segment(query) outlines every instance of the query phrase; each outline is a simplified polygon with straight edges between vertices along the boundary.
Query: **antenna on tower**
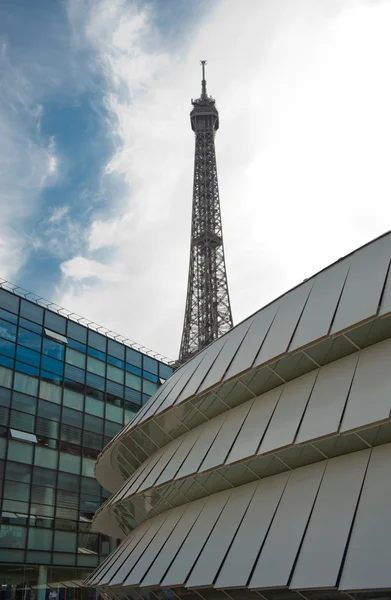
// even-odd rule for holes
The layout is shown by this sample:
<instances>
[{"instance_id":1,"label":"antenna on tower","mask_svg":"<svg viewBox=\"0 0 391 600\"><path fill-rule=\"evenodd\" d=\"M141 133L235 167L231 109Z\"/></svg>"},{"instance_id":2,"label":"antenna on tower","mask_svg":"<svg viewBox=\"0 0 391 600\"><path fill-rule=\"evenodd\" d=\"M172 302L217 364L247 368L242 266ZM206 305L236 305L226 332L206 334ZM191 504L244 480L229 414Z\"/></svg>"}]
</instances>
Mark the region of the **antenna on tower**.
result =
<instances>
[{"instance_id":1,"label":"antenna on tower","mask_svg":"<svg viewBox=\"0 0 391 600\"><path fill-rule=\"evenodd\" d=\"M206 60L201 60L200 63L202 66L202 86L201 99L206 99L207 97L206 87L205 70L205 66L207 62Z\"/></svg>"}]
</instances>

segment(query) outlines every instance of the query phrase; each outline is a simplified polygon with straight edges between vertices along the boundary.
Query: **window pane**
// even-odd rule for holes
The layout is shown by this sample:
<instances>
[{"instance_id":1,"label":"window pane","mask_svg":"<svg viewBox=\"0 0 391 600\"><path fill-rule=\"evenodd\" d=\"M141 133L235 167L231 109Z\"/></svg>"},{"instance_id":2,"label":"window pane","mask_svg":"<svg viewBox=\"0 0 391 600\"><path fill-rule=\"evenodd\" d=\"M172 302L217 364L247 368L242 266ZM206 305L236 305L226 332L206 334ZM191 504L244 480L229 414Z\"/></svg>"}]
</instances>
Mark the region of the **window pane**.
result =
<instances>
[{"instance_id":1,"label":"window pane","mask_svg":"<svg viewBox=\"0 0 391 600\"><path fill-rule=\"evenodd\" d=\"M10 428L17 430L21 432L28 432L31 434L35 432L35 416L14 410L12 410L10 416ZM33 440L27 440L24 436L24 434L16 434L11 437L19 439L33 442Z\"/></svg>"},{"instance_id":2,"label":"window pane","mask_svg":"<svg viewBox=\"0 0 391 600\"><path fill-rule=\"evenodd\" d=\"M107 341L106 337L99 334L91 330L89 330L88 335L88 344L94 348L101 351L105 353L106 351L106 341Z\"/></svg>"},{"instance_id":3,"label":"window pane","mask_svg":"<svg viewBox=\"0 0 391 600\"><path fill-rule=\"evenodd\" d=\"M10 341L16 341L16 325L13 324L2 319L0 319L0 337Z\"/></svg>"},{"instance_id":4,"label":"window pane","mask_svg":"<svg viewBox=\"0 0 391 600\"><path fill-rule=\"evenodd\" d=\"M63 375L64 364L58 360L55 359L48 356L42 356L42 367L41 365L42 370L51 372L52 373L61 376Z\"/></svg>"},{"instance_id":5,"label":"window pane","mask_svg":"<svg viewBox=\"0 0 391 600\"><path fill-rule=\"evenodd\" d=\"M54 420L59 422L60 418L61 407L57 405L40 399L38 407L38 415L45 418Z\"/></svg>"},{"instance_id":6,"label":"window pane","mask_svg":"<svg viewBox=\"0 0 391 600\"><path fill-rule=\"evenodd\" d=\"M105 389L105 380L104 378L92 373L87 372L86 379L86 383L87 385L103 392Z\"/></svg>"},{"instance_id":7,"label":"window pane","mask_svg":"<svg viewBox=\"0 0 391 600\"><path fill-rule=\"evenodd\" d=\"M131 388L125 387L125 399L138 405L142 404L141 403L141 392L135 390Z\"/></svg>"},{"instance_id":8,"label":"window pane","mask_svg":"<svg viewBox=\"0 0 391 600\"><path fill-rule=\"evenodd\" d=\"M20 315L32 321L42 324L43 320L43 308L26 300L23 299L21 300Z\"/></svg>"},{"instance_id":9,"label":"window pane","mask_svg":"<svg viewBox=\"0 0 391 600\"><path fill-rule=\"evenodd\" d=\"M59 468L60 471L64 471L69 473L80 474L80 463L81 461L79 456L64 453L60 453Z\"/></svg>"},{"instance_id":10,"label":"window pane","mask_svg":"<svg viewBox=\"0 0 391 600\"><path fill-rule=\"evenodd\" d=\"M48 338L44 338L43 343L43 353L50 357L55 358L59 360L64 360L64 352L65 346Z\"/></svg>"},{"instance_id":11,"label":"window pane","mask_svg":"<svg viewBox=\"0 0 391 600\"><path fill-rule=\"evenodd\" d=\"M154 374L152 374L146 371L143 371L143 378L146 379L147 379L153 382L158 383L158 376Z\"/></svg>"},{"instance_id":12,"label":"window pane","mask_svg":"<svg viewBox=\"0 0 391 600\"><path fill-rule=\"evenodd\" d=\"M124 360L125 349L124 345L111 339L108 339L108 354L109 354L121 360Z\"/></svg>"},{"instance_id":13,"label":"window pane","mask_svg":"<svg viewBox=\"0 0 391 600\"><path fill-rule=\"evenodd\" d=\"M158 362L154 359L148 356L144 356L143 361L143 366L144 370L146 370L156 375L158 374Z\"/></svg>"},{"instance_id":14,"label":"window pane","mask_svg":"<svg viewBox=\"0 0 391 600\"><path fill-rule=\"evenodd\" d=\"M35 458L34 463L38 466L50 469L57 469L57 464L58 452L44 447L37 446L35 449Z\"/></svg>"},{"instance_id":15,"label":"window pane","mask_svg":"<svg viewBox=\"0 0 391 600\"><path fill-rule=\"evenodd\" d=\"M32 464L33 448L31 444L17 441L13 440L9 440L8 451L8 460L19 462L27 464Z\"/></svg>"},{"instance_id":16,"label":"window pane","mask_svg":"<svg viewBox=\"0 0 391 600\"><path fill-rule=\"evenodd\" d=\"M94 467L95 461L91 459L83 457L82 466L82 475L88 477L94 478Z\"/></svg>"},{"instance_id":17,"label":"window pane","mask_svg":"<svg viewBox=\"0 0 391 600\"><path fill-rule=\"evenodd\" d=\"M27 529L23 527L11 525L0 525L0 548L24 548L26 543L26 535Z\"/></svg>"},{"instance_id":18,"label":"window pane","mask_svg":"<svg viewBox=\"0 0 391 600\"><path fill-rule=\"evenodd\" d=\"M38 381L37 379L21 373L16 372L14 382L14 389L23 393L33 395L31 396L36 396L38 391Z\"/></svg>"},{"instance_id":19,"label":"window pane","mask_svg":"<svg viewBox=\"0 0 391 600\"><path fill-rule=\"evenodd\" d=\"M86 396L85 401L85 410L86 412L96 416L101 417L103 418L104 414L104 403L88 396Z\"/></svg>"},{"instance_id":20,"label":"window pane","mask_svg":"<svg viewBox=\"0 0 391 600\"><path fill-rule=\"evenodd\" d=\"M103 429L104 421L98 417L93 416L91 415L85 414L84 421L84 428L87 430L102 434L103 433Z\"/></svg>"},{"instance_id":21,"label":"window pane","mask_svg":"<svg viewBox=\"0 0 391 600\"><path fill-rule=\"evenodd\" d=\"M31 396L23 394L18 392L14 392L12 398L12 405L13 409L20 410L34 415L36 412L36 403L37 405L36 399Z\"/></svg>"},{"instance_id":22,"label":"window pane","mask_svg":"<svg viewBox=\"0 0 391 600\"><path fill-rule=\"evenodd\" d=\"M41 351L41 347L42 337L37 334L33 332L23 328L19 328L18 337L18 343L26 346L31 349L35 350L39 352Z\"/></svg>"},{"instance_id":23,"label":"window pane","mask_svg":"<svg viewBox=\"0 0 391 600\"><path fill-rule=\"evenodd\" d=\"M17 346L17 352L16 356L17 360L23 361L25 363L38 367L40 366L40 353L34 351L29 349L22 346Z\"/></svg>"},{"instance_id":24,"label":"window pane","mask_svg":"<svg viewBox=\"0 0 391 600\"><path fill-rule=\"evenodd\" d=\"M29 484L13 481L4 481L4 498L25 502L28 502L30 497L30 486Z\"/></svg>"},{"instance_id":25,"label":"window pane","mask_svg":"<svg viewBox=\"0 0 391 600\"><path fill-rule=\"evenodd\" d=\"M105 424L105 433L108 437L113 438L122 428L122 426L112 422L106 421Z\"/></svg>"},{"instance_id":26,"label":"window pane","mask_svg":"<svg viewBox=\"0 0 391 600\"><path fill-rule=\"evenodd\" d=\"M68 339L68 347L70 347L84 353L88 352L87 351L86 345L78 341L74 340L70 338L66 338Z\"/></svg>"},{"instance_id":27,"label":"window pane","mask_svg":"<svg viewBox=\"0 0 391 600\"><path fill-rule=\"evenodd\" d=\"M88 356L87 361L87 370L91 372L104 377L105 375L106 364L105 363L90 356Z\"/></svg>"},{"instance_id":28,"label":"window pane","mask_svg":"<svg viewBox=\"0 0 391 600\"><path fill-rule=\"evenodd\" d=\"M84 354L75 350L71 348L67 348L66 351L66 362L82 369L85 369L85 366L86 358Z\"/></svg>"},{"instance_id":29,"label":"window pane","mask_svg":"<svg viewBox=\"0 0 391 600\"><path fill-rule=\"evenodd\" d=\"M45 550L51 550L52 547L53 531L49 529L30 528L29 532L28 545L28 549Z\"/></svg>"},{"instance_id":30,"label":"window pane","mask_svg":"<svg viewBox=\"0 0 391 600\"><path fill-rule=\"evenodd\" d=\"M0 387L0 406L10 406L11 402L11 393L9 389Z\"/></svg>"},{"instance_id":31,"label":"window pane","mask_svg":"<svg viewBox=\"0 0 391 600\"><path fill-rule=\"evenodd\" d=\"M78 493L80 481L80 476L67 473L63 473L59 472L58 477L58 488L65 490L71 490Z\"/></svg>"},{"instance_id":32,"label":"window pane","mask_svg":"<svg viewBox=\"0 0 391 600\"><path fill-rule=\"evenodd\" d=\"M12 382L12 372L11 370L4 367L0 366L0 386L6 387L7 388L11 388Z\"/></svg>"},{"instance_id":33,"label":"window pane","mask_svg":"<svg viewBox=\"0 0 391 600\"><path fill-rule=\"evenodd\" d=\"M94 348L90 347L88 347L87 351L88 355L92 356L104 362L106 362L106 354Z\"/></svg>"},{"instance_id":34,"label":"window pane","mask_svg":"<svg viewBox=\"0 0 391 600\"><path fill-rule=\"evenodd\" d=\"M145 380L144 379L143 386L143 392L149 394L149 395L153 395L157 390L158 389L158 385L155 383Z\"/></svg>"},{"instance_id":35,"label":"window pane","mask_svg":"<svg viewBox=\"0 0 391 600\"><path fill-rule=\"evenodd\" d=\"M124 386L114 382L110 380L107 380L107 385L106 387L108 394L121 398L124 396Z\"/></svg>"},{"instance_id":36,"label":"window pane","mask_svg":"<svg viewBox=\"0 0 391 600\"><path fill-rule=\"evenodd\" d=\"M121 360L108 355L107 357L107 361L108 363L118 367L121 369L125 369L125 362Z\"/></svg>"},{"instance_id":37,"label":"window pane","mask_svg":"<svg viewBox=\"0 0 391 600\"><path fill-rule=\"evenodd\" d=\"M141 391L142 379L136 375L135 375L131 373L126 373L126 386L132 387L132 388L136 390Z\"/></svg>"},{"instance_id":38,"label":"window pane","mask_svg":"<svg viewBox=\"0 0 391 600\"><path fill-rule=\"evenodd\" d=\"M66 325L66 320L65 318L50 311L45 309L45 326L50 329L63 335L65 335Z\"/></svg>"},{"instance_id":39,"label":"window pane","mask_svg":"<svg viewBox=\"0 0 391 600\"><path fill-rule=\"evenodd\" d=\"M47 400L54 403L59 404L61 403L61 399L62 391L61 387L57 386L45 381L41 380L40 384L40 388L39 397Z\"/></svg>"},{"instance_id":40,"label":"window pane","mask_svg":"<svg viewBox=\"0 0 391 600\"><path fill-rule=\"evenodd\" d=\"M121 370L116 367L109 365L107 365L107 377L112 380L122 384L124 383L124 371Z\"/></svg>"},{"instance_id":41,"label":"window pane","mask_svg":"<svg viewBox=\"0 0 391 600\"><path fill-rule=\"evenodd\" d=\"M78 410L83 411L84 396L83 395L68 389L64 389L63 402L64 406Z\"/></svg>"},{"instance_id":42,"label":"window pane","mask_svg":"<svg viewBox=\"0 0 391 600\"><path fill-rule=\"evenodd\" d=\"M122 424L123 422L123 416L124 412L122 408L108 404L106 404L106 419Z\"/></svg>"},{"instance_id":43,"label":"window pane","mask_svg":"<svg viewBox=\"0 0 391 600\"><path fill-rule=\"evenodd\" d=\"M171 375L173 371L172 367L169 366L162 363L160 363L159 366L159 375L164 379L168 379Z\"/></svg>"},{"instance_id":44,"label":"window pane","mask_svg":"<svg viewBox=\"0 0 391 600\"><path fill-rule=\"evenodd\" d=\"M39 375L39 369L36 367L34 367L25 363L20 362L16 362L15 367L16 370L22 373L24 373L28 375L38 377Z\"/></svg>"},{"instance_id":45,"label":"window pane","mask_svg":"<svg viewBox=\"0 0 391 600\"><path fill-rule=\"evenodd\" d=\"M67 336L85 344L87 340L87 329L84 327L70 320L68 322Z\"/></svg>"},{"instance_id":46,"label":"window pane","mask_svg":"<svg viewBox=\"0 0 391 600\"><path fill-rule=\"evenodd\" d=\"M42 334L42 326L23 318L20 318L19 325L20 326L24 328L32 331L40 335Z\"/></svg>"},{"instance_id":47,"label":"window pane","mask_svg":"<svg viewBox=\"0 0 391 600\"><path fill-rule=\"evenodd\" d=\"M0 309L0 318L15 324L17 324L18 320L18 319L17 315L11 313L1 308Z\"/></svg>"},{"instance_id":48,"label":"window pane","mask_svg":"<svg viewBox=\"0 0 391 600\"><path fill-rule=\"evenodd\" d=\"M24 483L30 483L31 477L31 470L32 470L31 466L19 463L15 463L7 460L6 467L6 472L5 477L10 480L17 481Z\"/></svg>"},{"instance_id":49,"label":"window pane","mask_svg":"<svg viewBox=\"0 0 391 600\"><path fill-rule=\"evenodd\" d=\"M138 367L126 363L126 371L137 375L140 376L142 375L142 370Z\"/></svg>"},{"instance_id":50,"label":"window pane","mask_svg":"<svg viewBox=\"0 0 391 600\"><path fill-rule=\"evenodd\" d=\"M126 350L126 362L137 367L141 368L142 364L142 354L133 349L127 347Z\"/></svg>"},{"instance_id":51,"label":"window pane","mask_svg":"<svg viewBox=\"0 0 391 600\"><path fill-rule=\"evenodd\" d=\"M16 296L2 289L0 289L0 306L5 309L9 311L14 313L18 313L19 303L19 298Z\"/></svg>"},{"instance_id":52,"label":"window pane","mask_svg":"<svg viewBox=\"0 0 391 600\"><path fill-rule=\"evenodd\" d=\"M14 367L14 360L11 358L7 357L3 355L0 355L0 365L13 369Z\"/></svg>"},{"instance_id":53,"label":"window pane","mask_svg":"<svg viewBox=\"0 0 391 600\"><path fill-rule=\"evenodd\" d=\"M76 548L77 534L69 532L55 531L54 544L54 550L58 551L67 552L76 552Z\"/></svg>"},{"instance_id":54,"label":"window pane","mask_svg":"<svg viewBox=\"0 0 391 600\"><path fill-rule=\"evenodd\" d=\"M84 384L85 380L85 372L84 370L72 365L66 364L65 367L65 377L70 379L80 384Z\"/></svg>"},{"instance_id":55,"label":"window pane","mask_svg":"<svg viewBox=\"0 0 391 600\"><path fill-rule=\"evenodd\" d=\"M33 474L33 485L36 485L52 487L54 488L56 485L56 472L52 470L47 469L38 467L34 467Z\"/></svg>"},{"instance_id":56,"label":"window pane","mask_svg":"<svg viewBox=\"0 0 391 600\"><path fill-rule=\"evenodd\" d=\"M1 354L11 358L14 358L15 354L15 345L14 343L4 339L0 338L0 352Z\"/></svg>"}]
</instances>

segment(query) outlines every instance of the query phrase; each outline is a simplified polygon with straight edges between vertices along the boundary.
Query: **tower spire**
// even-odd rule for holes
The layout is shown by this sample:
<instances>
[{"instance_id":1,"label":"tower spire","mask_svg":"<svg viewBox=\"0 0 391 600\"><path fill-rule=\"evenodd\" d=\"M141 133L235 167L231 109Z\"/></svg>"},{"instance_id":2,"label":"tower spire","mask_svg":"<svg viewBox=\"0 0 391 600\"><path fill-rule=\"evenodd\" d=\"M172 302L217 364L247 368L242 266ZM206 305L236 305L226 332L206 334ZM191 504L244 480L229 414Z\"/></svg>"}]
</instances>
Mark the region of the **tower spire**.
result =
<instances>
[{"instance_id":1,"label":"tower spire","mask_svg":"<svg viewBox=\"0 0 391 600\"><path fill-rule=\"evenodd\" d=\"M193 108L190 114L191 127L195 134L195 154L190 255L188 282L184 322L179 359L178 364L183 363L210 343L231 329L233 325L225 263L219 195L214 138L219 125L219 118L214 99L206 94L205 66L206 61L201 61L202 69L202 79L201 98L192 101Z\"/></svg>"},{"instance_id":2,"label":"tower spire","mask_svg":"<svg viewBox=\"0 0 391 600\"><path fill-rule=\"evenodd\" d=\"M202 66L202 75L201 94L201 99L205 100L207 97L206 87L205 70L206 60L201 60L200 62Z\"/></svg>"}]
</instances>

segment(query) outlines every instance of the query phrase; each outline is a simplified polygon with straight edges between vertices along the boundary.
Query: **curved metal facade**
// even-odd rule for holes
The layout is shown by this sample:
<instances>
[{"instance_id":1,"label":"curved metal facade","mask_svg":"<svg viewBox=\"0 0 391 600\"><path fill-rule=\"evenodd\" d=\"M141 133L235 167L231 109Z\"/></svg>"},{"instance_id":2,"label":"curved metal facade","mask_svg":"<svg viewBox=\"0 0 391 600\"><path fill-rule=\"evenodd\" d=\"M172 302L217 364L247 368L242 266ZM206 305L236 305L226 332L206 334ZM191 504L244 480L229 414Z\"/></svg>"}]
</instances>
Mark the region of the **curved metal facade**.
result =
<instances>
[{"instance_id":1,"label":"curved metal facade","mask_svg":"<svg viewBox=\"0 0 391 600\"><path fill-rule=\"evenodd\" d=\"M266 599L280 594L310 597L310 591L332 589L334 596L343 596L344 592L391 588L391 562L389 505L391 501L391 234L386 234L320 272L244 321L176 371L151 400L102 452L96 464L96 478L114 493L95 515L94 528L106 533L119 526L125 540L86 582L110 597L134 597L155 595L159 597L243 598L260 591Z\"/></svg>"}]
</instances>

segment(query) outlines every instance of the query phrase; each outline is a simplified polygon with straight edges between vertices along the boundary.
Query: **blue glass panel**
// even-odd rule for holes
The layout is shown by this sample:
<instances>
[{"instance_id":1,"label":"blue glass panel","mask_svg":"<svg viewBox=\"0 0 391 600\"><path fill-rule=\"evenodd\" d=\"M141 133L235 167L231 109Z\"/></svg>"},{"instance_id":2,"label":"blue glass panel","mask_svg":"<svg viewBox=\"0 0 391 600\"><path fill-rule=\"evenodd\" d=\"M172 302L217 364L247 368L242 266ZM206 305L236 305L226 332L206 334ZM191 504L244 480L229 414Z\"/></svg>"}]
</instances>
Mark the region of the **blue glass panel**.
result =
<instances>
[{"instance_id":1,"label":"blue glass panel","mask_svg":"<svg viewBox=\"0 0 391 600\"><path fill-rule=\"evenodd\" d=\"M106 337L91 330L89 330L88 338L88 342L89 346L91 346L105 353L106 353L106 345L107 339Z\"/></svg>"},{"instance_id":2,"label":"blue glass panel","mask_svg":"<svg viewBox=\"0 0 391 600\"><path fill-rule=\"evenodd\" d=\"M44 309L41 307L26 300L22 299L21 302L20 312L21 316L26 318L37 323L42 324L43 320Z\"/></svg>"},{"instance_id":3,"label":"blue glass panel","mask_svg":"<svg viewBox=\"0 0 391 600\"><path fill-rule=\"evenodd\" d=\"M0 355L0 365L2 365L9 368L14 368L14 360L8 357L7 357Z\"/></svg>"},{"instance_id":4,"label":"blue glass panel","mask_svg":"<svg viewBox=\"0 0 391 600\"><path fill-rule=\"evenodd\" d=\"M141 353L140 353L135 350L131 348L127 347L126 350L126 362L141 368L142 364L142 357Z\"/></svg>"},{"instance_id":5,"label":"blue glass panel","mask_svg":"<svg viewBox=\"0 0 391 600\"><path fill-rule=\"evenodd\" d=\"M0 337L10 341L16 341L16 329L17 329L15 325L1 319L0 320Z\"/></svg>"},{"instance_id":6,"label":"blue glass panel","mask_svg":"<svg viewBox=\"0 0 391 600\"><path fill-rule=\"evenodd\" d=\"M49 329L53 331L57 332L65 336L66 326L66 319L58 314L54 313L49 310L45 310L45 326Z\"/></svg>"},{"instance_id":7,"label":"blue glass panel","mask_svg":"<svg viewBox=\"0 0 391 600\"><path fill-rule=\"evenodd\" d=\"M20 318L19 324L23 327L39 334L42 334L42 326L36 323L35 323L23 318Z\"/></svg>"},{"instance_id":8,"label":"blue glass panel","mask_svg":"<svg viewBox=\"0 0 391 600\"><path fill-rule=\"evenodd\" d=\"M66 364L65 367L65 377L69 378L79 383L83 383L84 385L85 379L85 371L76 367L72 365Z\"/></svg>"},{"instance_id":9,"label":"blue glass panel","mask_svg":"<svg viewBox=\"0 0 391 600\"><path fill-rule=\"evenodd\" d=\"M19 328L18 335L18 343L26 346L33 350L40 351L41 349L42 338L37 334L22 328Z\"/></svg>"},{"instance_id":10,"label":"blue glass panel","mask_svg":"<svg viewBox=\"0 0 391 600\"><path fill-rule=\"evenodd\" d=\"M65 346L61 344L47 338L44 338L43 343L43 354L47 355L57 359L63 361L64 359Z\"/></svg>"},{"instance_id":11,"label":"blue glass panel","mask_svg":"<svg viewBox=\"0 0 391 600\"><path fill-rule=\"evenodd\" d=\"M105 380L104 378L92 373L88 372L87 371L87 376L86 381L87 385L96 388L96 389L104 391L105 387Z\"/></svg>"},{"instance_id":12,"label":"blue glass panel","mask_svg":"<svg viewBox=\"0 0 391 600\"><path fill-rule=\"evenodd\" d=\"M122 385L109 380L107 380L107 386L106 388L107 392L111 394L119 397L123 397L124 395L124 386Z\"/></svg>"},{"instance_id":13,"label":"blue glass panel","mask_svg":"<svg viewBox=\"0 0 391 600\"><path fill-rule=\"evenodd\" d=\"M142 399L142 403L143 405L152 397L146 394L143 394Z\"/></svg>"},{"instance_id":14,"label":"blue glass panel","mask_svg":"<svg viewBox=\"0 0 391 600\"><path fill-rule=\"evenodd\" d=\"M40 378L46 381L47 381L56 385L61 385L62 381L63 381L62 376L56 375L56 374L41 370Z\"/></svg>"},{"instance_id":15,"label":"blue glass panel","mask_svg":"<svg viewBox=\"0 0 391 600\"><path fill-rule=\"evenodd\" d=\"M107 352L114 357L115 357L121 360L124 360L125 354L125 349L124 345L111 339L108 339L108 348Z\"/></svg>"},{"instance_id":16,"label":"blue glass panel","mask_svg":"<svg viewBox=\"0 0 391 600\"><path fill-rule=\"evenodd\" d=\"M143 374L143 378L147 379L148 380L153 382L158 383L158 378L157 376L150 373L146 371L144 371Z\"/></svg>"},{"instance_id":17,"label":"blue glass panel","mask_svg":"<svg viewBox=\"0 0 391 600\"><path fill-rule=\"evenodd\" d=\"M143 360L143 368L151 373L158 375L158 362L154 359L148 356L144 355Z\"/></svg>"},{"instance_id":18,"label":"blue glass panel","mask_svg":"<svg viewBox=\"0 0 391 600\"><path fill-rule=\"evenodd\" d=\"M171 375L173 371L173 368L169 366L162 363L160 363L159 366L159 375L164 379L168 379Z\"/></svg>"},{"instance_id":19,"label":"blue glass panel","mask_svg":"<svg viewBox=\"0 0 391 600\"><path fill-rule=\"evenodd\" d=\"M141 369L130 364L126 363L126 369L127 371L135 374L140 376L142 375L142 371Z\"/></svg>"},{"instance_id":20,"label":"blue glass panel","mask_svg":"<svg viewBox=\"0 0 391 600\"><path fill-rule=\"evenodd\" d=\"M70 320L68 320L67 335L67 337L70 337L81 342L85 344L87 340L87 329L84 327Z\"/></svg>"},{"instance_id":21,"label":"blue glass panel","mask_svg":"<svg viewBox=\"0 0 391 600\"><path fill-rule=\"evenodd\" d=\"M68 346L81 352L85 353L87 352L87 348L85 344L81 343L80 342L70 338L66 338L68 339Z\"/></svg>"},{"instance_id":22,"label":"blue glass panel","mask_svg":"<svg viewBox=\"0 0 391 600\"><path fill-rule=\"evenodd\" d=\"M13 358L15 355L15 344L9 341L0 338L0 354Z\"/></svg>"},{"instance_id":23,"label":"blue glass panel","mask_svg":"<svg viewBox=\"0 0 391 600\"><path fill-rule=\"evenodd\" d=\"M125 399L129 401L131 401L139 405L141 404L141 392L128 387L125 387Z\"/></svg>"},{"instance_id":24,"label":"blue glass panel","mask_svg":"<svg viewBox=\"0 0 391 600\"><path fill-rule=\"evenodd\" d=\"M107 362L114 366L124 369L125 368L125 364L123 360L120 360L109 355L107 357Z\"/></svg>"},{"instance_id":25,"label":"blue glass panel","mask_svg":"<svg viewBox=\"0 0 391 600\"><path fill-rule=\"evenodd\" d=\"M88 347L88 351L87 349L88 354L99 359L103 361L106 361L106 354L94 348Z\"/></svg>"},{"instance_id":26,"label":"blue glass panel","mask_svg":"<svg viewBox=\"0 0 391 600\"><path fill-rule=\"evenodd\" d=\"M16 324L18 320L18 319L17 315L11 313L5 310L0 308L0 318L4 319L5 320Z\"/></svg>"},{"instance_id":27,"label":"blue glass panel","mask_svg":"<svg viewBox=\"0 0 391 600\"><path fill-rule=\"evenodd\" d=\"M3 289L0 289L0 306L5 309L14 313L18 313L19 303L19 298L16 296L8 292Z\"/></svg>"},{"instance_id":28,"label":"blue glass panel","mask_svg":"<svg viewBox=\"0 0 391 600\"><path fill-rule=\"evenodd\" d=\"M15 369L20 372L33 376L38 377L39 373L39 369L38 369L34 367L23 363L17 362L16 363Z\"/></svg>"},{"instance_id":29,"label":"blue glass panel","mask_svg":"<svg viewBox=\"0 0 391 600\"><path fill-rule=\"evenodd\" d=\"M40 354L34 351L29 349L22 346L17 346L17 353L16 357L18 361L19 360L39 368L40 364Z\"/></svg>"},{"instance_id":30,"label":"blue glass panel","mask_svg":"<svg viewBox=\"0 0 391 600\"><path fill-rule=\"evenodd\" d=\"M61 376L63 375L64 365L63 363L51 357L42 355L42 364L41 366L42 370L51 372Z\"/></svg>"}]
</instances>

